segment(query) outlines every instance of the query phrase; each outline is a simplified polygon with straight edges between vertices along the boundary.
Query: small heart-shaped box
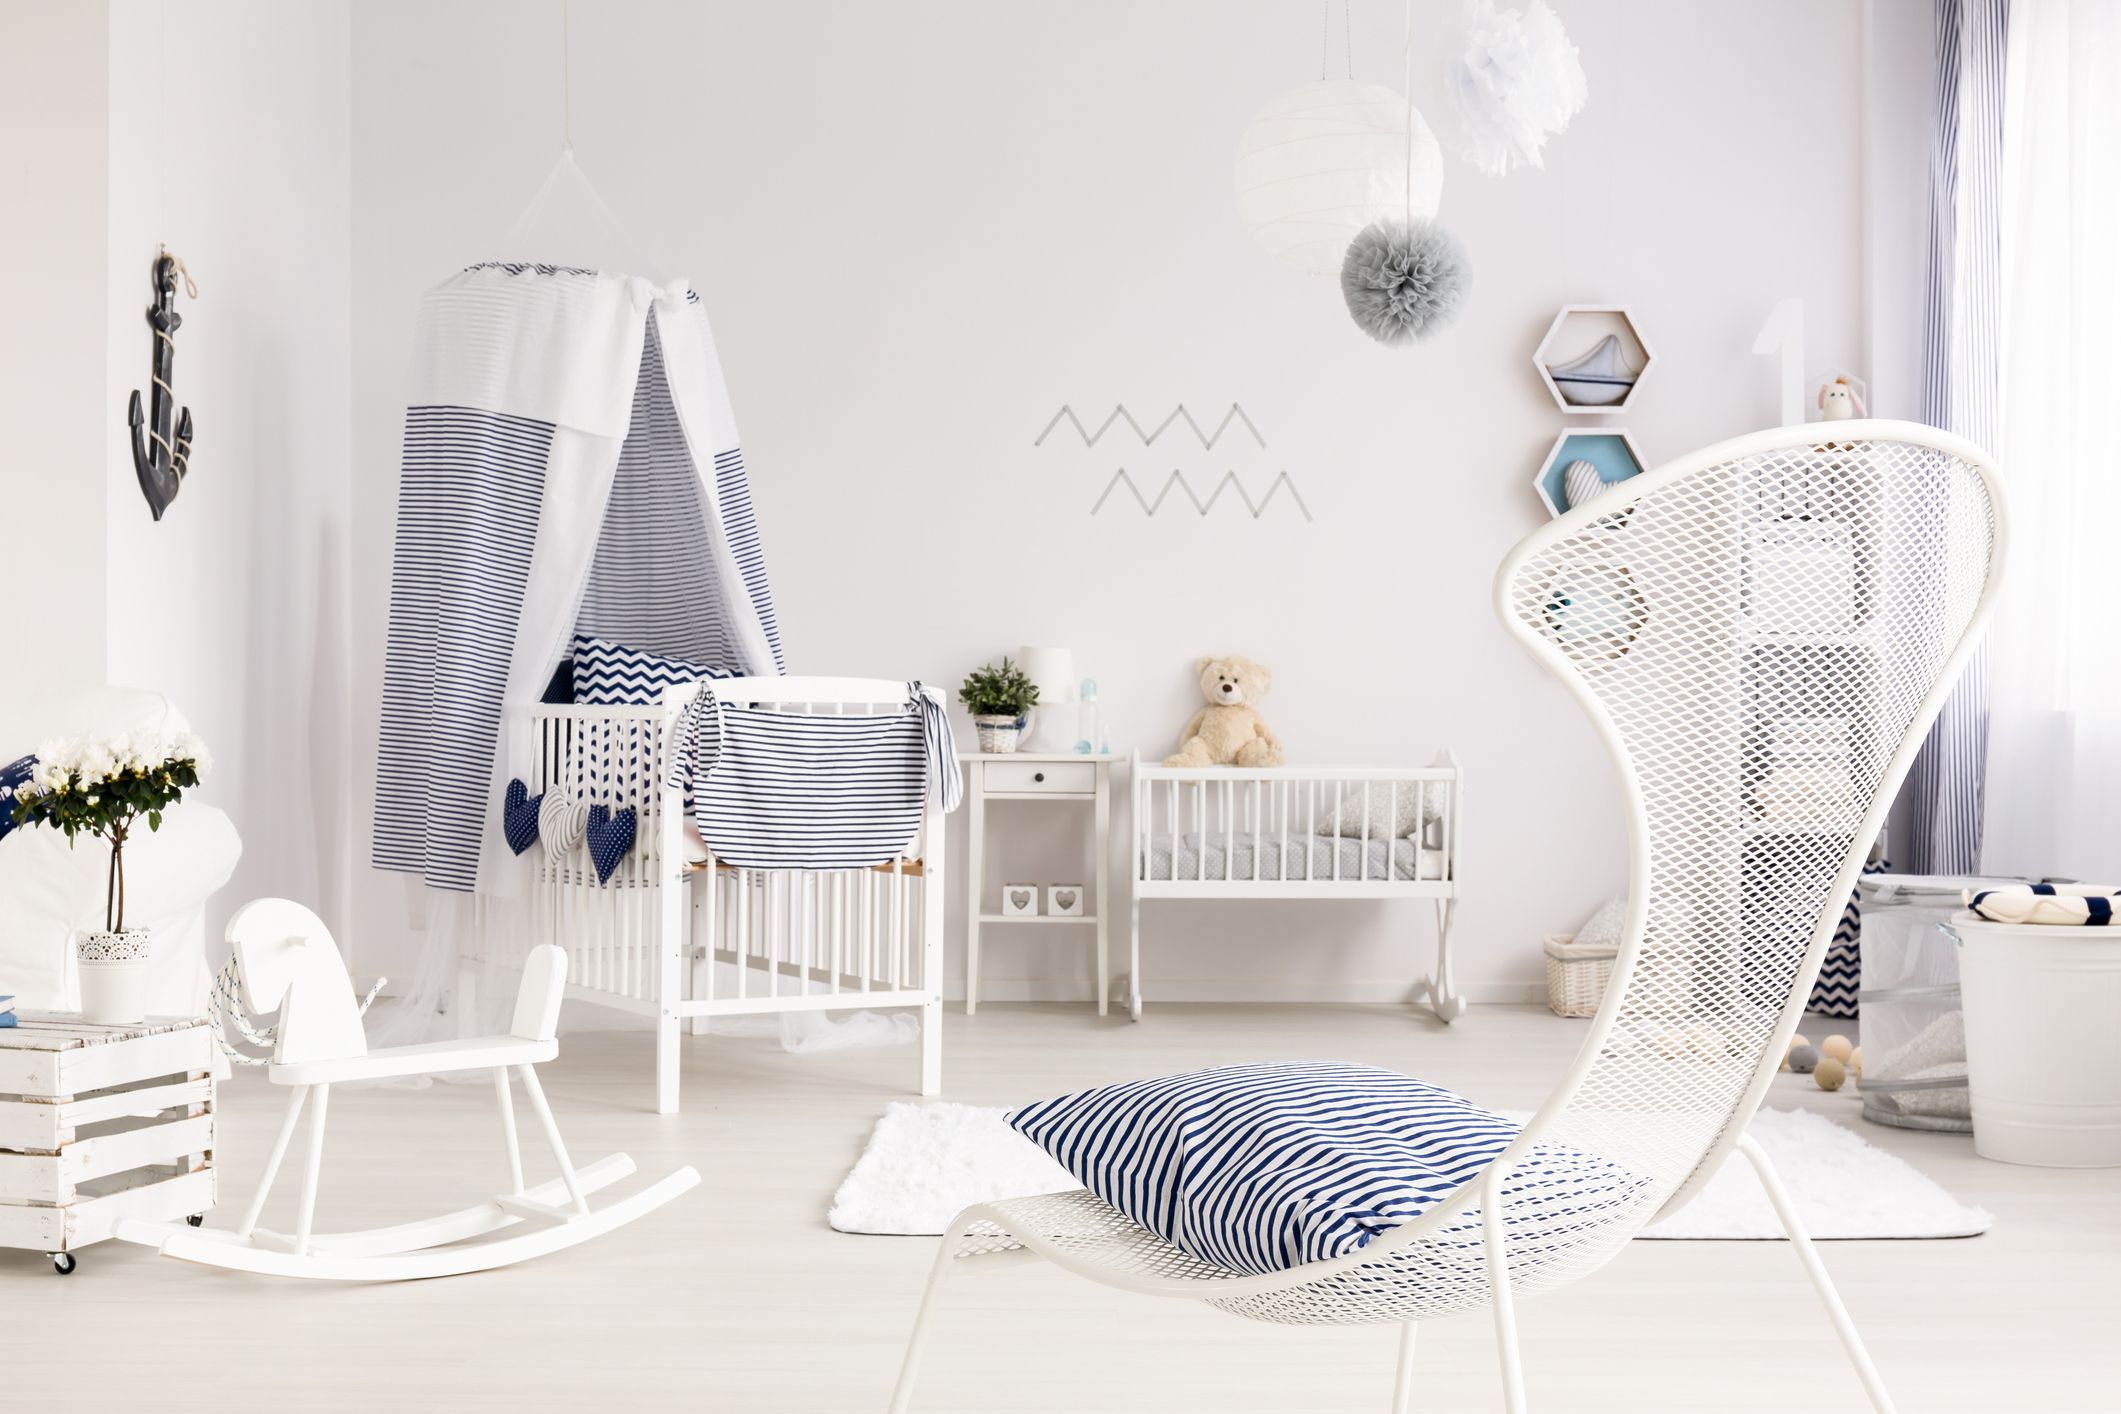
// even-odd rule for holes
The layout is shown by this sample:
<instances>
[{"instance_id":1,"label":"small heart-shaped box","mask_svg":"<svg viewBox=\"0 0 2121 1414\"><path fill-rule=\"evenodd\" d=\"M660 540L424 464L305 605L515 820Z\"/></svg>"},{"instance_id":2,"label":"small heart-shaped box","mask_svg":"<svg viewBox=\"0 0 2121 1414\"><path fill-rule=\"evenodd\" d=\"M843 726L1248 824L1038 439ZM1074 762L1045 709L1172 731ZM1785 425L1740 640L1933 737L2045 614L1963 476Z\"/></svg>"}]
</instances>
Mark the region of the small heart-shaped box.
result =
<instances>
[{"instance_id":1,"label":"small heart-shaped box","mask_svg":"<svg viewBox=\"0 0 2121 1414\"><path fill-rule=\"evenodd\" d=\"M1001 914L1005 917L1034 917L1038 915L1039 885L1018 883L1003 885L1001 904Z\"/></svg>"},{"instance_id":2,"label":"small heart-shaped box","mask_svg":"<svg viewBox=\"0 0 2121 1414\"><path fill-rule=\"evenodd\" d=\"M1080 884L1056 884L1048 886L1046 911L1049 916L1078 917L1083 915L1084 890Z\"/></svg>"}]
</instances>

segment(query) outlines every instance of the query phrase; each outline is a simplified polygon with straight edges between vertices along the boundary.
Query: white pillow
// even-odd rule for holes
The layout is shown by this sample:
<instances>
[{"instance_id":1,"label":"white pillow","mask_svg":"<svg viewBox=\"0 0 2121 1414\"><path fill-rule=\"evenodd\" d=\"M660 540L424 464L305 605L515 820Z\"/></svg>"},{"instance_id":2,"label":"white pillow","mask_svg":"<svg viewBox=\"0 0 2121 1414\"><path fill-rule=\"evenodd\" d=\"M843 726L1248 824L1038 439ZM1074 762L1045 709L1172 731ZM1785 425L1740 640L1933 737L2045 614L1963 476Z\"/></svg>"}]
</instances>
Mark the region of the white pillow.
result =
<instances>
[{"instance_id":1,"label":"white pillow","mask_svg":"<svg viewBox=\"0 0 2121 1414\"><path fill-rule=\"evenodd\" d=\"M1441 817L1446 782L1374 781L1368 783L1368 838L1407 838ZM1365 804L1363 782L1345 782L1337 814L1333 808L1333 782L1321 786L1316 834L1356 839L1365 836ZM1420 805L1425 790L1426 806Z\"/></svg>"},{"instance_id":2,"label":"white pillow","mask_svg":"<svg viewBox=\"0 0 2121 1414\"><path fill-rule=\"evenodd\" d=\"M1625 896L1617 895L1610 898L1596 910L1571 939L1572 945L1614 947L1620 944L1624 927L1628 901Z\"/></svg>"}]
</instances>

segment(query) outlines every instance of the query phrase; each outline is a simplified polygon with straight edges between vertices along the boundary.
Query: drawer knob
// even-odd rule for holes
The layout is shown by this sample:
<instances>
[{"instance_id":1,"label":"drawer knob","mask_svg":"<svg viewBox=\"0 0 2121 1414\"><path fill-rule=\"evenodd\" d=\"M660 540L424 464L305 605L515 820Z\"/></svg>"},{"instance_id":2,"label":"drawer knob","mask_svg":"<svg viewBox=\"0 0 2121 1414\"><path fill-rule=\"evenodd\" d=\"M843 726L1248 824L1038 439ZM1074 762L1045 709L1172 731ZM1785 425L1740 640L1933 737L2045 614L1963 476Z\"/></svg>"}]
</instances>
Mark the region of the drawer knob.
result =
<instances>
[{"instance_id":1,"label":"drawer knob","mask_svg":"<svg viewBox=\"0 0 2121 1414\"><path fill-rule=\"evenodd\" d=\"M1039 772L1034 774L1034 783L1042 783L1045 779L1044 772Z\"/></svg>"}]
</instances>

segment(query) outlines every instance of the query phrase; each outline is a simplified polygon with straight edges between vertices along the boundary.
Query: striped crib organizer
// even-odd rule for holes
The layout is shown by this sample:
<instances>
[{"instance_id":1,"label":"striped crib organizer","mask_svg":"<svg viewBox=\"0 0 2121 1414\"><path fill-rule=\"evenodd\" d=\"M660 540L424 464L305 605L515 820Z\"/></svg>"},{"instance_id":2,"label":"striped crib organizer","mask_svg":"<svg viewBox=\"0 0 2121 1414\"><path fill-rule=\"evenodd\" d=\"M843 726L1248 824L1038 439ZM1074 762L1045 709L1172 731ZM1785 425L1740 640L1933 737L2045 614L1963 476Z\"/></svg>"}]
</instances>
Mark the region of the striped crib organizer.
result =
<instances>
[{"instance_id":1,"label":"striped crib organizer","mask_svg":"<svg viewBox=\"0 0 2121 1414\"><path fill-rule=\"evenodd\" d=\"M555 792L570 805L636 813L635 842L603 881L582 838L545 838L523 856L531 871L529 936L511 939L500 929L477 929L464 961L514 967L534 944L555 943L569 955L567 996L654 1019L657 1032L657 1111L678 1110L680 1036L687 1023L700 1036L713 1016L886 1007L922 1007L921 1094L939 1093L944 837L935 800L927 802L916 854L875 869L742 869L708 857L688 838L681 791L665 786L665 754L678 720L704 684L668 687L660 704L641 706L538 705L528 710L537 748L530 796ZM740 678L711 684L724 700L774 704L775 710L845 716L903 713L908 703L907 684L880 679ZM467 970L459 989L476 989L476 977Z\"/></svg>"}]
</instances>

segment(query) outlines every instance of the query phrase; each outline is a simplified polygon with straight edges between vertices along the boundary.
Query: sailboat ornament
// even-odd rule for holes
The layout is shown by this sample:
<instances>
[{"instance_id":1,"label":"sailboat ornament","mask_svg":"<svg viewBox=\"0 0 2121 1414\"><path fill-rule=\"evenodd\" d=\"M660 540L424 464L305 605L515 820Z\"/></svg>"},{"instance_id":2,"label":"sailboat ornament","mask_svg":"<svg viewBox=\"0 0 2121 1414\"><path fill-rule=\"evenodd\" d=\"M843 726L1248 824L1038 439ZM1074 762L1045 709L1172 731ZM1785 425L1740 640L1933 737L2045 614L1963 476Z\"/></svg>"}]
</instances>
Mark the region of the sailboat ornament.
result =
<instances>
[{"instance_id":1,"label":"sailboat ornament","mask_svg":"<svg viewBox=\"0 0 2121 1414\"><path fill-rule=\"evenodd\" d=\"M1568 363L1548 366L1548 373L1566 401L1577 406L1603 406L1623 401L1639 377L1639 372L1628 369L1622 357L1618 335L1609 334L1588 353Z\"/></svg>"}]
</instances>

